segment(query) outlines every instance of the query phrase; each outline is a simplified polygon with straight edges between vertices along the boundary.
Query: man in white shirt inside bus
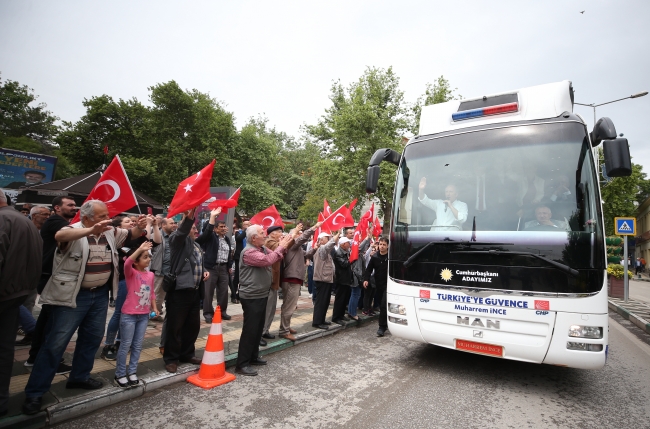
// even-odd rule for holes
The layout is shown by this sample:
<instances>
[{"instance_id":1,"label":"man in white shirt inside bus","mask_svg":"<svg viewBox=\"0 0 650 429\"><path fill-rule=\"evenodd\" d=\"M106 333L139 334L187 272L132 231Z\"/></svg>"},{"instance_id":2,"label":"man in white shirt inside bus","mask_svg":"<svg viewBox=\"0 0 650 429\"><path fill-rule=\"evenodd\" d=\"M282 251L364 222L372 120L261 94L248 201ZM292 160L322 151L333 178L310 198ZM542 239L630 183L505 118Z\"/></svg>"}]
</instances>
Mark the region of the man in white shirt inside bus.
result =
<instances>
[{"instance_id":1,"label":"man in white shirt inside bus","mask_svg":"<svg viewBox=\"0 0 650 429\"><path fill-rule=\"evenodd\" d=\"M433 224L431 230L435 231L446 230L462 230L463 223L467 220L468 214L468 208L467 204L458 200L458 193L456 187L450 184L445 187L445 200L432 200L427 197L424 190L426 186L426 177L422 177L419 186L419 201L425 206L436 212L436 219Z\"/></svg>"}]
</instances>

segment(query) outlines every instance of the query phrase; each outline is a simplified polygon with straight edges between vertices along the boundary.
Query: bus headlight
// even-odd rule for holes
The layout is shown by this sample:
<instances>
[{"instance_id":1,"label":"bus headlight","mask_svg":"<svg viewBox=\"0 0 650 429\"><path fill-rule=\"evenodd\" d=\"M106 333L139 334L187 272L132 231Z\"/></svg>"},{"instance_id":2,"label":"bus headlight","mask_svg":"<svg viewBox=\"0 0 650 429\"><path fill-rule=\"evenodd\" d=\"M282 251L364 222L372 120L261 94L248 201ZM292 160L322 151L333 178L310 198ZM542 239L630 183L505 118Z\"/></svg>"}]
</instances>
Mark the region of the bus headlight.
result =
<instances>
[{"instance_id":1,"label":"bus headlight","mask_svg":"<svg viewBox=\"0 0 650 429\"><path fill-rule=\"evenodd\" d=\"M578 325L572 325L569 329L569 336L572 337L586 338L595 339L599 339L603 338L603 328L601 327L584 326Z\"/></svg>"},{"instance_id":2,"label":"bus headlight","mask_svg":"<svg viewBox=\"0 0 650 429\"><path fill-rule=\"evenodd\" d=\"M388 317L388 320L393 323L397 324L408 325L408 323L407 319L391 317Z\"/></svg>"},{"instance_id":3,"label":"bus headlight","mask_svg":"<svg viewBox=\"0 0 650 429\"><path fill-rule=\"evenodd\" d=\"M406 309L404 305L394 304L389 303L388 306L388 311L395 314L406 315Z\"/></svg>"},{"instance_id":4,"label":"bus headlight","mask_svg":"<svg viewBox=\"0 0 650 429\"><path fill-rule=\"evenodd\" d=\"M603 350L603 345L601 344L593 344L574 342L567 342L567 349L571 350L588 351L599 352Z\"/></svg>"}]
</instances>

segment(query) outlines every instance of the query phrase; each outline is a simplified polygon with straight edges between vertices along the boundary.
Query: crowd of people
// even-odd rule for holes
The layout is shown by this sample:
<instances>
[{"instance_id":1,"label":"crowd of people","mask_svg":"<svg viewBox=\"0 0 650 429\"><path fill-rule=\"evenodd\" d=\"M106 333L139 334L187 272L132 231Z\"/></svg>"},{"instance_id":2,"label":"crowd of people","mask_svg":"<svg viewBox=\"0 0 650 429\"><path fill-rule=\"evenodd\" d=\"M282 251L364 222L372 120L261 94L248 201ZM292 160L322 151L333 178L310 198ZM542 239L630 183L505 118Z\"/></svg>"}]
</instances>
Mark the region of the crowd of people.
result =
<instances>
[{"instance_id":1,"label":"crowd of people","mask_svg":"<svg viewBox=\"0 0 650 429\"><path fill-rule=\"evenodd\" d=\"M110 218L107 206L100 200L89 200L77 209L75 201L65 196L54 198L51 209L41 206L28 207L28 212L15 210L4 193L0 191L0 417L7 412L8 392L15 345L31 346L26 364L32 370L25 388L24 414L34 414L40 411L43 398L56 374L69 374L65 388L100 389L104 384L90 376L96 353L101 346L101 358L116 361L114 385L125 388L141 383L136 373L146 328L151 319L162 323L160 349L167 371L174 374L181 362L201 364L194 351L202 316L208 324L215 318L214 296L223 320L229 322L228 303L242 304L243 322L235 372L244 375L258 375L253 366L268 364L259 355L259 350L275 337L270 329L275 316L278 299L282 299L278 336L295 342L297 332L291 324L305 278L313 305L312 327L328 330L331 324L359 319L358 309L368 316L380 312L378 336L383 336L387 330L386 293L388 238L373 241L370 227L366 239L359 244L359 257L349 261L354 229L349 227L333 233L320 231L321 223L305 229L301 223L288 232L280 226L263 227L249 222L235 223L231 231L219 217L222 208L212 210L208 221L198 231L194 209L184 212L180 222L159 215L117 216ZM65 362L64 353L76 331L77 336L71 365ZM42 308L36 319L32 316L37 297ZM334 301L331 322L325 319L333 295ZM106 324L109 307L115 307L110 321ZM80 221L71 223L78 211Z\"/></svg>"}]
</instances>

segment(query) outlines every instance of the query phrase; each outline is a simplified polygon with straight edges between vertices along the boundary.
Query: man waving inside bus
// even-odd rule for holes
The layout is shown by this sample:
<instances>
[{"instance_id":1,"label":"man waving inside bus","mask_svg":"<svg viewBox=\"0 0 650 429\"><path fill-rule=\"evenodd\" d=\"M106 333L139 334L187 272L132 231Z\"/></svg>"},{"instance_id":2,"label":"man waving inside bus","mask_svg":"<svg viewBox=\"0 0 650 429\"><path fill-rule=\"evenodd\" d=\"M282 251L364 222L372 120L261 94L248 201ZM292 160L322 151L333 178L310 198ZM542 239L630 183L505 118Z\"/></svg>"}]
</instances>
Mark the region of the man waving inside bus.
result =
<instances>
[{"instance_id":1,"label":"man waving inside bus","mask_svg":"<svg viewBox=\"0 0 650 429\"><path fill-rule=\"evenodd\" d=\"M433 200L428 198L424 192L427 182L426 177L422 177L419 186L419 201L425 206L436 212L436 218L432 226L431 230L462 230L462 224L467 220L468 214L468 208L467 204L458 200L458 193L455 185L450 184L445 187L445 200Z\"/></svg>"}]
</instances>

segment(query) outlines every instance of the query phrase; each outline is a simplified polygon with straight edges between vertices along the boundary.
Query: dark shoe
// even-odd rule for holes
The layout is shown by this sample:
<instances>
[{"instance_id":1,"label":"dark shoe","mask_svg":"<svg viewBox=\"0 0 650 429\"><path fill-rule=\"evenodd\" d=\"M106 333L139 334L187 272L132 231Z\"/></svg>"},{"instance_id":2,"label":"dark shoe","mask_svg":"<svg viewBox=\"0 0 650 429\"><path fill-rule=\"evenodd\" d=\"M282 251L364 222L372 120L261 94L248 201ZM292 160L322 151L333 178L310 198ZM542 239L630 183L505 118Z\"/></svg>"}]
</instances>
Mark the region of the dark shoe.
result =
<instances>
[{"instance_id":1,"label":"dark shoe","mask_svg":"<svg viewBox=\"0 0 650 429\"><path fill-rule=\"evenodd\" d=\"M269 339L275 339L275 336L269 333L264 333L262 336L262 338Z\"/></svg>"},{"instance_id":2,"label":"dark shoe","mask_svg":"<svg viewBox=\"0 0 650 429\"><path fill-rule=\"evenodd\" d=\"M177 371L177 364L175 363L169 363L171 364L166 364L165 367L166 370L171 373L176 373Z\"/></svg>"},{"instance_id":3,"label":"dark shoe","mask_svg":"<svg viewBox=\"0 0 650 429\"><path fill-rule=\"evenodd\" d=\"M379 337L383 337L387 329L382 327L380 327L377 331L377 336Z\"/></svg>"},{"instance_id":4,"label":"dark shoe","mask_svg":"<svg viewBox=\"0 0 650 429\"><path fill-rule=\"evenodd\" d=\"M354 321L359 321L359 317L357 316L350 316L350 319Z\"/></svg>"},{"instance_id":5,"label":"dark shoe","mask_svg":"<svg viewBox=\"0 0 650 429\"><path fill-rule=\"evenodd\" d=\"M117 352L117 348L113 345L105 345L101 353L100 357L108 361L114 361L116 360Z\"/></svg>"},{"instance_id":6,"label":"dark shoe","mask_svg":"<svg viewBox=\"0 0 650 429\"><path fill-rule=\"evenodd\" d=\"M331 322L326 321L322 324L329 325L331 325L333 323Z\"/></svg>"},{"instance_id":7,"label":"dark shoe","mask_svg":"<svg viewBox=\"0 0 650 429\"><path fill-rule=\"evenodd\" d=\"M327 330L329 329L329 326L325 324L315 325L317 324L312 324L312 326L320 329Z\"/></svg>"},{"instance_id":8,"label":"dark shoe","mask_svg":"<svg viewBox=\"0 0 650 429\"><path fill-rule=\"evenodd\" d=\"M194 364L195 365L199 365L203 362L202 361L200 358L196 357L193 357L188 360L182 360L181 362Z\"/></svg>"},{"instance_id":9,"label":"dark shoe","mask_svg":"<svg viewBox=\"0 0 650 429\"><path fill-rule=\"evenodd\" d=\"M119 377L115 376L114 379L115 384L119 387L124 388L128 388L130 385L129 381L127 377Z\"/></svg>"},{"instance_id":10,"label":"dark shoe","mask_svg":"<svg viewBox=\"0 0 650 429\"><path fill-rule=\"evenodd\" d=\"M289 333L292 334L297 334L297 330L290 328L289 329Z\"/></svg>"},{"instance_id":11,"label":"dark shoe","mask_svg":"<svg viewBox=\"0 0 650 429\"><path fill-rule=\"evenodd\" d=\"M131 374L127 376L129 385L134 386L139 384L139 379L136 374Z\"/></svg>"},{"instance_id":12,"label":"dark shoe","mask_svg":"<svg viewBox=\"0 0 650 429\"><path fill-rule=\"evenodd\" d=\"M267 346L267 342L263 339L260 339L260 341L259 345L263 347Z\"/></svg>"},{"instance_id":13,"label":"dark shoe","mask_svg":"<svg viewBox=\"0 0 650 429\"><path fill-rule=\"evenodd\" d=\"M24 338L20 340L15 342L15 345L18 346L26 346L31 345L32 341L33 333L27 333L29 334L25 334Z\"/></svg>"},{"instance_id":14,"label":"dark shoe","mask_svg":"<svg viewBox=\"0 0 650 429\"><path fill-rule=\"evenodd\" d=\"M345 321L342 319L338 319L334 320L333 318L332 322L340 325L345 325Z\"/></svg>"},{"instance_id":15,"label":"dark shoe","mask_svg":"<svg viewBox=\"0 0 650 429\"><path fill-rule=\"evenodd\" d=\"M103 383L99 381L92 378L88 378L87 380L83 381L68 381L66 384L66 389L70 389L77 388L88 390L94 390L99 389L103 387Z\"/></svg>"},{"instance_id":16,"label":"dark shoe","mask_svg":"<svg viewBox=\"0 0 650 429\"><path fill-rule=\"evenodd\" d=\"M340 319L344 321L349 321L350 319L348 317L344 316Z\"/></svg>"},{"instance_id":17,"label":"dark shoe","mask_svg":"<svg viewBox=\"0 0 650 429\"><path fill-rule=\"evenodd\" d=\"M213 324L212 323L213 318L211 317L205 317L205 322L209 324Z\"/></svg>"},{"instance_id":18,"label":"dark shoe","mask_svg":"<svg viewBox=\"0 0 650 429\"><path fill-rule=\"evenodd\" d=\"M22 406L22 410L24 414L28 415L32 415L40 412L42 404L42 397L38 397L34 398L26 398Z\"/></svg>"},{"instance_id":19,"label":"dark shoe","mask_svg":"<svg viewBox=\"0 0 650 429\"><path fill-rule=\"evenodd\" d=\"M231 320L232 317L229 315L224 313L221 317L222 317L222 320Z\"/></svg>"},{"instance_id":20,"label":"dark shoe","mask_svg":"<svg viewBox=\"0 0 650 429\"><path fill-rule=\"evenodd\" d=\"M267 365L267 361L259 358L258 358L254 360L251 360L250 365L262 366Z\"/></svg>"},{"instance_id":21,"label":"dark shoe","mask_svg":"<svg viewBox=\"0 0 650 429\"><path fill-rule=\"evenodd\" d=\"M32 359L32 357L30 357L24 362L24 366L27 367L33 367L34 365L35 359Z\"/></svg>"},{"instance_id":22,"label":"dark shoe","mask_svg":"<svg viewBox=\"0 0 650 429\"><path fill-rule=\"evenodd\" d=\"M369 316L370 314L371 313L367 310L363 310L362 313L364 315Z\"/></svg>"},{"instance_id":23,"label":"dark shoe","mask_svg":"<svg viewBox=\"0 0 650 429\"><path fill-rule=\"evenodd\" d=\"M248 376L257 376L258 372L251 367L249 366L245 366L240 368L238 367L235 368L235 372L238 374Z\"/></svg>"},{"instance_id":24,"label":"dark shoe","mask_svg":"<svg viewBox=\"0 0 650 429\"><path fill-rule=\"evenodd\" d=\"M295 336L290 333L286 334L280 334L279 337L282 338L292 341L296 341L297 340Z\"/></svg>"},{"instance_id":25,"label":"dark shoe","mask_svg":"<svg viewBox=\"0 0 650 429\"><path fill-rule=\"evenodd\" d=\"M66 374L71 372L72 366L70 365L68 365L62 362L60 362L58 366L56 371L56 375L61 375Z\"/></svg>"}]
</instances>

